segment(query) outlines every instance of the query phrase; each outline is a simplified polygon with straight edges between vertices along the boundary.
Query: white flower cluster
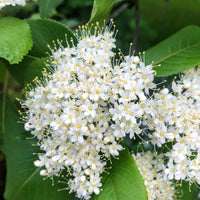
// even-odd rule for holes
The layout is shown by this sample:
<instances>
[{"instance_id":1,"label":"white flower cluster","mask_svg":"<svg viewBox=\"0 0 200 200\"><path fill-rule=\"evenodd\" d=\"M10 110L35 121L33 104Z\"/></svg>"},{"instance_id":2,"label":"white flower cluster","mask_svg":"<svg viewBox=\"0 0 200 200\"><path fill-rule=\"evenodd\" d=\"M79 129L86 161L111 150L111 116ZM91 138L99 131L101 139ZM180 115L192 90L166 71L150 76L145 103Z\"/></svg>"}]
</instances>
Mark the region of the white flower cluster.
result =
<instances>
[{"instance_id":1,"label":"white flower cluster","mask_svg":"<svg viewBox=\"0 0 200 200\"><path fill-rule=\"evenodd\" d=\"M176 194L175 185L169 180L166 181L164 175L164 170L165 168L163 160L162 155L158 155L151 153L153 152L147 151L149 152L137 153L135 156L133 153L133 157L140 172L143 177L144 183L145 184L148 196L148 200L175 200L176 198Z\"/></svg>"},{"instance_id":2,"label":"white flower cluster","mask_svg":"<svg viewBox=\"0 0 200 200\"><path fill-rule=\"evenodd\" d=\"M173 82L172 87L173 92L171 94L167 88L163 89L158 93L154 94L154 99L148 101L147 107L151 107L151 114L147 113L146 120L146 124L153 134L149 134L152 144L156 145L159 147L168 142L172 142L172 150L166 154L169 160L166 167L165 172L169 179L184 180L191 182L196 182L200 184L200 113L200 69L198 66L197 70L193 69L184 72L179 81Z\"/></svg>"},{"instance_id":3,"label":"white flower cluster","mask_svg":"<svg viewBox=\"0 0 200 200\"><path fill-rule=\"evenodd\" d=\"M69 188L70 192L76 192L79 198L89 199L92 193L99 194L101 185L101 175L107 160L112 156L118 156L123 147L119 143L119 139L130 133L130 138L136 134L140 134L142 130L140 128L141 120L138 120L144 113L146 98L150 89L156 87L153 83L154 76L154 72L151 65L147 66L137 57L133 56L128 56L124 58L122 63L114 66L113 61L114 54L112 50L115 46L115 40L112 32L107 28L102 31L97 31L95 35L86 34L78 39L78 46L68 47L61 47L55 51L52 51L52 60L49 64L53 72L51 75L44 71L44 83L38 82L37 87L27 93L27 99L22 105L27 108L26 117L25 129L38 138L38 143L41 149L44 153L39 154L39 159L35 162L35 166L40 167L45 166L39 173L43 176L51 177L55 175L59 176L64 169L69 173Z\"/></svg>"},{"instance_id":4,"label":"white flower cluster","mask_svg":"<svg viewBox=\"0 0 200 200\"><path fill-rule=\"evenodd\" d=\"M4 7L8 5L14 6L18 5L25 6L26 2L26 0L0 0L0 10L3 6Z\"/></svg>"}]
</instances>

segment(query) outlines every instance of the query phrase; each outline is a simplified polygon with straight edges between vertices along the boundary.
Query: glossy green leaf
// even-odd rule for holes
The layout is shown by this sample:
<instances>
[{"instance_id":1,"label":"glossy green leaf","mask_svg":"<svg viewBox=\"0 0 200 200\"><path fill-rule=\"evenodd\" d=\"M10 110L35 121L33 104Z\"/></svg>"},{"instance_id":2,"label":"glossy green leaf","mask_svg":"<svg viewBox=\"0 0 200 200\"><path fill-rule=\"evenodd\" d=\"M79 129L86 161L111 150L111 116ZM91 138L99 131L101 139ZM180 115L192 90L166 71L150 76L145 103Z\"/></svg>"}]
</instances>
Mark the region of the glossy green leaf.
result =
<instances>
[{"instance_id":1,"label":"glossy green leaf","mask_svg":"<svg viewBox=\"0 0 200 200\"><path fill-rule=\"evenodd\" d=\"M15 18L10 17L0 18L0 57L4 58L10 62L10 64L14 64L19 63L22 59L28 52L31 49L32 45L32 41L30 28L26 21Z\"/></svg>"},{"instance_id":2,"label":"glossy green leaf","mask_svg":"<svg viewBox=\"0 0 200 200\"><path fill-rule=\"evenodd\" d=\"M22 85L26 84L25 83L25 75L27 70L29 66L32 62L37 60L41 58L33 57L28 55L26 56L25 56L23 60L18 64L10 65L10 64L6 62L6 66L9 72L13 77L16 81Z\"/></svg>"},{"instance_id":3,"label":"glossy green leaf","mask_svg":"<svg viewBox=\"0 0 200 200\"><path fill-rule=\"evenodd\" d=\"M48 57L47 53L51 54L51 52L48 46L48 44L52 50L54 47L54 41L57 47L58 47L57 39L58 40L59 40L65 48L67 46L66 39L70 45L72 44L71 40L73 40L75 45L77 42L76 37L75 37L73 32L65 26L62 24L53 20L48 20L50 19L44 20L40 19L38 20L28 20L28 22L31 28L31 31L33 39L33 47L30 53L31 56L42 58L43 57Z\"/></svg>"},{"instance_id":4,"label":"glossy green leaf","mask_svg":"<svg viewBox=\"0 0 200 200\"><path fill-rule=\"evenodd\" d=\"M38 152L38 148L32 146L33 140L29 139L30 140L24 139L31 134L24 132L23 123L16 123L19 121L19 117L18 113L16 109L9 99L7 97L6 106L6 110L5 117L6 115L5 126L5 149L4 151L6 156L7 168L6 189L4 195L5 200L46 200L44 199L53 200L58 200L71 199L67 191L63 191L59 192L56 190L66 187L66 185L58 184L55 178L55 186L52 186L52 180L48 179L44 181L42 177L39 174L40 168L36 168L33 163L37 158L33 153Z\"/></svg>"},{"instance_id":5,"label":"glossy green leaf","mask_svg":"<svg viewBox=\"0 0 200 200\"><path fill-rule=\"evenodd\" d=\"M174 74L176 74L200 64L200 27L192 25L187 27L186 27L160 43L153 47L147 51L146 50L145 58L146 64L150 64L154 61L154 66L157 65L161 65L154 68L157 72L157 76L168 76Z\"/></svg>"},{"instance_id":6,"label":"glossy green leaf","mask_svg":"<svg viewBox=\"0 0 200 200\"><path fill-rule=\"evenodd\" d=\"M53 13L58 5L59 5L64 1L62 0L38 0L39 8L39 10L41 17L46 18L50 17L54 14Z\"/></svg>"},{"instance_id":7,"label":"glossy green leaf","mask_svg":"<svg viewBox=\"0 0 200 200\"><path fill-rule=\"evenodd\" d=\"M40 79L42 77L42 73L41 73L45 67L45 62L50 58L48 57L44 58L46 57L39 59L38 59L34 61L26 68L25 79L24 78L25 84L28 83L32 82L32 80L36 77L38 77Z\"/></svg>"},{"instance_id":8,"label":"glossy green leaf","mask_svg":"<svg viewBox=\"0 0 200 200\"><path fill-rule=\"evenodd\" d=\"M92 14L91 12L91 17L88 23L90 25L92 24L96 24L96 22L100 22L99 23L102 27L105 21L109 16L115 1L116 0L94 0Z\"/></svg>"},{"instance_id":9,"label":"glossy green leaf","mask_svg":"<svg viewBox=\"0 0 200 200\"><path fill-rule=\"evenodd\" d=\"M45 67L45 61L46 61L50 58L48 57L39 58L35 57L27 56L23 59L22 63L21 61L18 65L9 65L8 63L7 67L10 73L21 85L25 85L28 83L32 82L33 79L37 76L38 78L42 77L42 72Z\"/></svg>"},{"instance_id":10,"label":"glossy green leaf","mask_svg":"<svg viewBox=\"0 0 200 200\"><path fill-rule=\"evenodd\" d=\"M147 200L147 194L143 179L137 167L135 162L130 154L128 150L126 150L120 153L120 155L119 160L115 159L113 159L112 166L112 168L109 174L104 174L103 181L102 180L103 184L102 190L103 189L99 195L94 197L94 200L126 200Z\"/></svg>"}]
</instances>

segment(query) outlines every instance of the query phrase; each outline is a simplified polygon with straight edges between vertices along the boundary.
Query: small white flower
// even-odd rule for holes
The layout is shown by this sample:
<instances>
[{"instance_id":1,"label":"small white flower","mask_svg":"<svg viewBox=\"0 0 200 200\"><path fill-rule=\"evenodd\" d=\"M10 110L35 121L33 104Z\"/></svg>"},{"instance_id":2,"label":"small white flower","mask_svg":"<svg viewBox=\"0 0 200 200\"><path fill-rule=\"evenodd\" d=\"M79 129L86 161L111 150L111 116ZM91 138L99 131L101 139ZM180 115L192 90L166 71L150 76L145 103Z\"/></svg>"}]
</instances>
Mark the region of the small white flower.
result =
<instances>
[{"instance_id":1,"label":"small white flower","mask_svg":"<svg viewBox=\"0 0 200 200\"><path fill-rule=\"evenodd\" d=\"M42 162L38 160L36 160L35 162L34 160L34 164L36 167L40 167L43 166Z\"/></svg>"},{"instance_id":2,"label":"small white flower","mask_svg":"<svg viewBox=\"0 0 200 200\"><path fill-rule=\"evenodd\" d=\"M41 170L40 173L41 176L46 176L47 174L46 170Z\"/></svg>"},{"instance_id":3,"label":"small white flower","mask_svg":"<svg viewBox=\"0 0 200 200\"><path fill-rule=\"evenodd\" d=\"M31 127L29 123L25 123L25 127L24 125L26 131L30 131L31 129Z\"/></svg>"},{"instance_id":4,"label":"small white flower","mask_svg":"<svg viewBox=\"0 0 200 200\"><path fill-rule=\"evenodd\" d=\"M81 107L84 112L85 117L86 116L90 116L91 115L93 117L95 117L96 113L96 108L97 110L98 105L99 104L95 103L94 104L88 100L86 100L85 104Z\"/></svg>"},{"instance_id":5,"label":"small white flower","mask_svg":"<svg viewBox=\"0 0 200 200\"><path fill-rule=\"evenodd\" d=\"M120 151L124 148L120 145L119 145L115 142L113 142L108 148L111 155L116 156L120 155L119 154L119 150Z\"/></svg>"}]
</instances>

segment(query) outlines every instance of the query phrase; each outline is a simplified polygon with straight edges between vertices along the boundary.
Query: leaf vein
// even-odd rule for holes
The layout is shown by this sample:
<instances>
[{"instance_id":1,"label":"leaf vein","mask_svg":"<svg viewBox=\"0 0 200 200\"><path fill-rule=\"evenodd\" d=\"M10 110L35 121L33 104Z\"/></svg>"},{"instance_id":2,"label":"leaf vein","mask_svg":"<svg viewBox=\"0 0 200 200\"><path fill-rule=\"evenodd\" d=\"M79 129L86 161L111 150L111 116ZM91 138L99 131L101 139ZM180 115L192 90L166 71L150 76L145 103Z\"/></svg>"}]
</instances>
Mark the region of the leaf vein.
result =
<instances>
[{"instance_id":1,"label":"leaf vein","mask_svg":"<svg viewBox=\"0 0 200 200\"><path fill-rule=\"evenodd\" d=\"M19 188L14 195L12 199L14 200L15 199L17 195L28 182L39 170L41 168L37 168L24 182Z\"/></svg>"},{"instance_id":2,"label":"leaf vein","mask_svg":"<svg viewBox=\"0 0 200 200\"><path fill-rule=\"evenodd\" d=\"M111 176L110 174L110 179L112 187L112 188L114 195L115 199L117 200L116 194L114 188Z\"/></svg>"},{"instance_id":3,"label":"leaf vein","mask_svg":"<svg viewBox=\"0 0 200 200\"><path fill-rule=\"evenodd\" d=\"M175 55L186 50L187 49L200 45L200 43L195 43L197 44L194 44L190 46L188 46L184 48L174 52L174 53L167 55L169 56L164 57L161 59L155 62L155 64L157 64Z\"/></svg>"}]
</instances>

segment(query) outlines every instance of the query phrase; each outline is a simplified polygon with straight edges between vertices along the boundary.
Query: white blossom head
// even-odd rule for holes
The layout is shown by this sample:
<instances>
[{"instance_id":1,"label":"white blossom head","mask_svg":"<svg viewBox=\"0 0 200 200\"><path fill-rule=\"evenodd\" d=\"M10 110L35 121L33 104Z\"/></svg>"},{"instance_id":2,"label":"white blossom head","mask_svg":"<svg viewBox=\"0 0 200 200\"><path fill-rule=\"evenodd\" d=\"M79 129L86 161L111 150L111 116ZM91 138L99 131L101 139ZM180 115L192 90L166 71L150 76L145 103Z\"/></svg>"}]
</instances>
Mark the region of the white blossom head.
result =
<instances>
[{"instance_id":1,"label":"white blossom head","mask_svg":"<svg viewBox=\"0 0 200 200\"><path fill-rule=\"evenodd\" d=\"M172 147L170 151L166 155L168 162L166 167L165 172L169 179L183 180L191 182L195 182L200 183L200 144L200 119L199 115L200 111L200 69L199 67L196 69L191 69L183 73L178 81L175 80L172 84L172 93L166 88L155 94L153 99L149 101L147 106L151 106L151 113L147 113L146 124L151 131L148 135L149 135L152 144L161 147L170 142Z\"/></svg>"},{"instance_id":2,"label":"white blossom head","mask_svg":"<svg viewBox=\"0 0 200 200\"><path fill-rule=\"evenodd\" d=\"M153 82L154 72L151 65L146 66L137 56L128 56L121 59L116 66L112 63L114 57L113 48L115 48L115 34L108 27L103 30L96 31L94 35L87 33L82 30L82 36L77 36L78 40L77 46L69 47L61 47L52 51L51 59L47 66L52 73L48 73L46 69L43 74L44 78L43 82L35 79L36 87L27 92L25 102L21 104L27 109L25 120L25 129L33 134L38 139L38 143L43 153L39 153L39 158L34 164L38 167L44 167L40 173L43 176L52 177L53 175L60 176L61 172L65 171L66 177L69 179L67 188L72 192L77 192L77 197L87 199L94 193L98 195L101 187L101 175L105 169L106 162L112 157L117 157L123 148L119 141L127 134L132 138L137 134L139 135L142 131L140 126L141 122L140 118L144 115L145 103L149 94L149 90L156 86Z\"/></svg>"}]
</instances>

